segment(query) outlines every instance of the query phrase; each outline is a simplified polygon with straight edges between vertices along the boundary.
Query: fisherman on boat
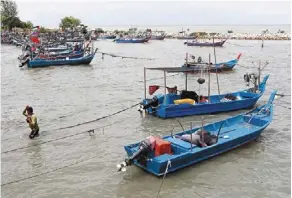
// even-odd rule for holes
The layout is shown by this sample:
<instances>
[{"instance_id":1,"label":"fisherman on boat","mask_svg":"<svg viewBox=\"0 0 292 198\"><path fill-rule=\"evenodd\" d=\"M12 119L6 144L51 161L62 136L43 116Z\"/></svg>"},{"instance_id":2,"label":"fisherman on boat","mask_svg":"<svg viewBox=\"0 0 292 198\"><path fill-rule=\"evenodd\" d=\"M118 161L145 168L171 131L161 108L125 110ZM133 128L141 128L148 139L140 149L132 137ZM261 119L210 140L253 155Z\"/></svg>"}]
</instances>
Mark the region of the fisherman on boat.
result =
<instances>
[{"instance_id":1,"label":"fisherman on boat","mask_svg":"<svg viewBox=\"0 0 292 198\"><path fill-rule=\"evenodd\" d=\"M30 139L34 139L32 138L40 136L39 135L39 127L37 122L37 118L35 114L33 112L33 108L28 105L27 105L23 112L23 115L27 117L26 120L28 124L29 122L29 126L32 131L31 132L29 136Z\"/></svg>"}]
</instances>

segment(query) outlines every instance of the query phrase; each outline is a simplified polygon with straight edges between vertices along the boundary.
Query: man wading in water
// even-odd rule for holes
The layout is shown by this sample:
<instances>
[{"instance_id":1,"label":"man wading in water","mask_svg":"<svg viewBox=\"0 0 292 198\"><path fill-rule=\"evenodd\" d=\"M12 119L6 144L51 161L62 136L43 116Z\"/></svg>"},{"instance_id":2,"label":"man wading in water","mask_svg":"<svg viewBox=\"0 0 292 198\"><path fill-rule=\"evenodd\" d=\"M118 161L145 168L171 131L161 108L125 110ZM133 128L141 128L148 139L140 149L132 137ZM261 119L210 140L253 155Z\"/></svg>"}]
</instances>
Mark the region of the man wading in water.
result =
<instances>
[{"instance_id":1,"label":"man wading in water","mask_svg":"<svg viewBox=\"0 0 292 198\"><path fill-rule=\"evenodd\" d=\"M37 118L33 112L33 108L27 105L23 112L23 115L27 117L26 121L27 121L28 124L29 122L29 126L31 129L32 130L29 136L30 139L34 139L32 138L40 136L39 135L39 127L37 122Z\"/></svg>"}]
</instances>

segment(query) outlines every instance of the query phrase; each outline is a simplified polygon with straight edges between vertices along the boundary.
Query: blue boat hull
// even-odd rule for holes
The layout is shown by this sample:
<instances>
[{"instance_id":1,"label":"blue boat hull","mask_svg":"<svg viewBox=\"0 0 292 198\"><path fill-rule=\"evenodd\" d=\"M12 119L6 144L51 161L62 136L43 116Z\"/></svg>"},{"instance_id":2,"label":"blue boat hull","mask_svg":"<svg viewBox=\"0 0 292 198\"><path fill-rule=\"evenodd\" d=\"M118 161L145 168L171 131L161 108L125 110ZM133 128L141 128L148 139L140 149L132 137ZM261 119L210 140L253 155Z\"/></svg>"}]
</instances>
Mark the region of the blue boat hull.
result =
<instances>
[{"instance_id":1,"label":"blue boat hull","mask_svg":"<svg viewBox=\"0 0 292 198\"><path fill-rule=\"evenodd\" d=\"M69 59L68 60L64 59L50 60L43 60L41 59L29 61L27 64L29 68L43 67L54 66L71 65L75 65L90 64L95 55L95 53L79 58Z\"/></svg>"},{"instance_id":2,"label":"blue boat hull","mask_svg":"<svg viewBox=\"0 0 292 198\"><path fill-rule=\"evenodd\" d=\"M162 138L171 143L172 155L168 154L164 154L155 157L151 152L146 155L148 159L145 166L136 161L138 160L134 160L135 165L157 176L161 176L165 174L168 162L170 164L167 173L174 172L178 170L197 163L233 149L252 141L259 137L263 130L271 123L273 116L273 102L276 91L274 91L271 95L270 99L268 103L250 112L242 114L217 122L204 126L204 129L212 134L217 135L220 128L221 129L218 140L215 144L205 147L199 147L190 143L177 138L174 136L166 136ZM129 157L130 157L138 150L140 142L139 143L131 144L124 147ZM190 134L201 129L201 127L200 127L178 133L176 135Z\"/></svg>"},{"instance_id":3,"label":"blue boat hull","mask_svg":"<svg viewBox=\"0 0 292 198\"><path fill-rule=\"evenodd\" d=\"M159 99L159 105L156 107L150 107L146 109L146 113L162 118L169 118L196 115L215 113L232 111L236 110L249 108L255 105L260 97L261 97L265 90L266 82L269 76L267 75L264 79L259 87L260 93L251 93L246 90L233 93L230 93L234 96L239 98L231 101L227 101L221 102L220 100L224 98L226 94L222 95L216 95L210 96L211 100L211 103L205 102L193 105L194 104L177 104L179 105L174 104L174 100L181 99L179 95L175 94L159 95L155 96ZM141 102L145 105L149 102L145 99Z\"/></svg>"},{"instance_id":4,"label":"blue boat hull","mask_svg":"<svg viewBox=\"0 0 292 198\"><path fill-rule=\"evenodd\" d=\"M207 42L203 43L197 42L186 42L184 43L188 46L194 46L209 47L214 47L212 46L218 47L222 47L223 45L226 41L225 39L224 41L212 43Z\"/></svg>"},{"instance_id":5,"label":"blue boat hull","mask_svg":"<svg viewBox=\"0 0 292 198\"><path fill-rule=\"evenodd\" d=\"M147 38L143 39L127 39L129 40L121 39L115 39L114 41L117 43L143 43L148 42L150 38Z\"/></svg>"},{"instance_id":6,"label":"blue boat hull","mask_svg":"<svg viewBox=\"0 0 292 198\"><path fill-rule=\"evenodd\" d=\"M100 37L96 37L99 39L115 39L117 37L115 36L104 36Z\"/></svg>"},{"instance_id":7,"label":"blue boat hull","mask_svg":"<svg viewBox=\"0 0 292 198\"><path fill-rule=\"evenodd\" d=\"M238 62L238 59L233 59L235 60L231 60L227 62L220 63L214 64L216 65L211 65L210 70L211 73L222 72L227 71L231 71L235 66ZM192 71L192 73L196 73L201 71L201 67L196 65L188 64L188 65L187 67L186 64L182 65L182 67L185 67L198 68L197 72L196 70Z\"/></svg>"}]
</instances>

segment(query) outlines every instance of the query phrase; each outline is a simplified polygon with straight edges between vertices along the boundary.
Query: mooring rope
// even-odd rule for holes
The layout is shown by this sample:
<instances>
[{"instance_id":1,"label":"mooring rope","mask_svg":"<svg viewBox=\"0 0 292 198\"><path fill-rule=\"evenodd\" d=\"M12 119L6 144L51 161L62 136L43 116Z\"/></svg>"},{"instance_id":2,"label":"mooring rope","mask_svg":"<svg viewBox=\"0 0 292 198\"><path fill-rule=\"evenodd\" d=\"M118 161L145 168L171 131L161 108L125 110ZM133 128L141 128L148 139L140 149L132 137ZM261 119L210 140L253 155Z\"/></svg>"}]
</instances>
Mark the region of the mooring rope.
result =
<instances>
[{"instance_id":1,"label":"mooring rope","mask_svg":"<svg viewBox=\"0 0 292 198\"><path fill-rule=\"evenodd\" d=\"M104 125L106 126L99 127L85 131L65 136L59 138L46 141L42 142L41 143L28 146L22 147L17 148L2 152L1 154L3 154L13 152L19 150L20 150L31 147L37 146L39 145L48 143L75 136L80 135L85 133L89 133L89 135L92 131L94 133L95 130L107 127L107 126L111 126L117 123L120 123L121 121L108 125ZM70 126L57 129L54 130L59 130L64 129L71 128L85 124L86 124L97 121L110 117L119 113L123 112L136 106L140 104L141 103L138 103L129 107L116 112L100 118L93 120L82 123L75 125ZM47 131L42 131L45 132Z\"/></svg>"},{"instance_id":2,"label":"mooring rope","mask_svg":"<svg viewBox=\"0 0 292 198\"><path fill-rule=\"evenodd\" d=\"M162 181L160 185L160 187L157 194L156 198L160 197L159 196L160 191L162 187L164 180L168 171L169 166L171 166L171 162L169 159L165 170L165 171Z\"/></svg>"},{"instance_id":3,"label":"mooring rope","mask_svg":"<svg viewBox=\"0 0 292 198\"><path fill-rule=\"evenodd\" d=\"M226 43L237 46L242 47L255 47L257 45L251 46L252 45L246 46L238 44L231 43L227 41L226 42Z\"/></svg>"},{"instance_id":4,"label":"mooring rope","mask_svg":"<svg viewBox=\"0 0 292 198\"><path fill-rule=\"evenodd\" d=\"M113 57L118 57L124 59L125 58L129 59L133 59L148 60L155 60L155 58L145 58L137 57L123 56L110 53L101 52L97 52L97 53L101 53L102 55L102 59L104 59L104 55L107 55Z\"/></svg>"},{"instance_id":5,"label":"mooring rope","mask_svg":"<svg viewBox=\"0 0 292 198\"><path fill-rule=\"evenodd\" d=\"M106 118L111 117L118 114L130 109L140 104L141 103L137 103L133 105L131 105L131 106L124 109L120 110L116 112L102 117L92 120L77 124L69 126L56 129L53 130L58 130L67 129L75 127L82 125L87 124L94 122L96 122Z\"/></svg>"},{"instance_id":6,"label":"mooring rope","mask_svg":"<svg viewBox=\"0 0 292 198\"><path fill-rule=\"evenodd\" d=\"M83 160L82 160L72 163L68 165L67 165L54 169L41 173L37 174L27 177L23 178L13 181L1 184L1 186L9 185L12 184L16 183L30 179L43 175L50 173L55 172L62 169L70 167L74 165L76 165L89 160L98 157L96 156L90 158Z\"/></svg>"}]
</instances>

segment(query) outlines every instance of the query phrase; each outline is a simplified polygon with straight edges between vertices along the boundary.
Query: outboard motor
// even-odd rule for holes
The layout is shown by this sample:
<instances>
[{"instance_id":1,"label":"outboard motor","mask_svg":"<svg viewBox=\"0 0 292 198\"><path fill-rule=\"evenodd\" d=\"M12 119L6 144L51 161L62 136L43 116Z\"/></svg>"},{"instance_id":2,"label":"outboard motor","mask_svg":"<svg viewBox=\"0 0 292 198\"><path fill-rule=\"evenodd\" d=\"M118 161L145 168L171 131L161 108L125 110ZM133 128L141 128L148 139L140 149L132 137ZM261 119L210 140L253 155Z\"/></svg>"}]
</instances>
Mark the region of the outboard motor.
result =
<instances>
[{"instance_id":1,"label":"outboard motor","mask_svg":"<svg viewBox=\"0 0 292 198\"><path fill-rule=\"evenodd\" d=\"M155 140L151 142L151 138L156 138L149 136L151 137L146 139L140 143L138 151L134 153L131 157L125 159L125 161L120 164L117 165L118 171L118 172L121 171L123 172L126 171L125 167L127 166L131 166L134 160L136 160L141 164L144 166L146 166L147 160L147 153L153 151L153 147L154 148L152 144L155 144Z\"/></svg>"},{"instance_id":2,"label":"outboard motor","mask_svg":"<svg viewBox=\"0 0 292 198\"><path fill-rule=\"evenodd\" d=\"M140 103L140 108L137 110L141 112L144 110L149 108L150 107L157 107L159 104L159 98L158 100L157 96L155 96L151 99L147 99L147 104L143 104L143 102Z\"/></svg>"}]
</instances>

